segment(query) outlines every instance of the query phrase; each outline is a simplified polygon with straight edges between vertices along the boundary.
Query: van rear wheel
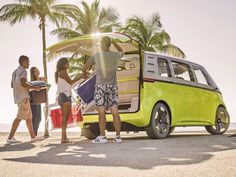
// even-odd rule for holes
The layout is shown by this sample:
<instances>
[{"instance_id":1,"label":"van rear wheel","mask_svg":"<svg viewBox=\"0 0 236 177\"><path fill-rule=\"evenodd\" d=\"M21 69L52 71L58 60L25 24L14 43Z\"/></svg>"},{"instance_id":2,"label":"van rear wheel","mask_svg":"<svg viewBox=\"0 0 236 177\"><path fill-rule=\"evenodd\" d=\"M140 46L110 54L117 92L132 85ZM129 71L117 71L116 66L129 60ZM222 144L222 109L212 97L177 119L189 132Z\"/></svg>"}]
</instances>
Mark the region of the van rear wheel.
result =
<instances>
[{"instance_id":1,"label":"van rear wheel","mask_svg":"<svg viewBox=\"0 0 236 177\"><path fill-rule=\"evenodd\" d=\"M228 113L226 109L223 107L221 106L217 108L215 120L215 125L213 126L205 126L206 129L209 133L214 135L219 134L224 134L227 130L229 127L230 122L230 118Z\"/></svg>"},{"instance_id":2,"label":"van rear wheel","mask_svg":"<svg viewBox=\"0 0 236 177\"><path fill-rule=\"evenodd\" d=\"M148 136L153 139L160 139L165 138L168 136L170 129L170 114L168 109L166 105L162 103L157 103L154 107L152 112L151 119L149 124L145 129Z\"/></svg>"}]
</instances>

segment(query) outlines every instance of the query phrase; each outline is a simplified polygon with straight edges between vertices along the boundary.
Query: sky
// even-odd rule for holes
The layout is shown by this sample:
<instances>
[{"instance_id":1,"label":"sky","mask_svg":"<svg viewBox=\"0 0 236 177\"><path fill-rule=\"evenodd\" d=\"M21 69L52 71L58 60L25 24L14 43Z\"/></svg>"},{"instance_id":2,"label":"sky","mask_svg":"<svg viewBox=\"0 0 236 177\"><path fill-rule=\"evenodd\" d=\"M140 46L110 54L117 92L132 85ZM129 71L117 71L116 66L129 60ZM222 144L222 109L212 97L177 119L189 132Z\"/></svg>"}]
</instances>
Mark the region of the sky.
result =
<instances>
[{"instance_id":1,"label":"sky","mask_svg":"<svg viewBox=\"0 0 236 177\"><path fill-rule=\"evenodd\" d=\"M236 93L234 88L236 81L236 45L236 10L236 1L232 0L154 0L101 0L101 6L106 7L111 6L116 8L120 15L120 20L123 24L125 19L133 15L138 15L146 18L155 12L159 12L161 16L161 21L166 32L170 34L172 43L182 49L186 55L186 59L195 62L204 66L217 84L221 91L229 113L231 117L231 122L236 122ZM0 92L0 124L11 124L16 115L17 107L14 103L12 90L10 84L12 71L18 67L18 59L20 55L25 55L29 56L31 66L37 66L43 75L41 35L38 25L40 23L36 20L26 19L24 22L11 26L7 23L0 22L0 55L1 60L0 71L0 79L1 83ZM54 76L56 60L48 63L48 77L52 87L49 92L49 103L55 103L56 86L54 80ZM57 37L49 34L56 27L48 23L47 28L47 47L58 42ZM80 0L59 0L58 3L71 3L79 5ZM0 0L0 7L5 4L15 2L8 0ZM92 0L85 0L91 4Z\"/></svg>"}]
</instances>

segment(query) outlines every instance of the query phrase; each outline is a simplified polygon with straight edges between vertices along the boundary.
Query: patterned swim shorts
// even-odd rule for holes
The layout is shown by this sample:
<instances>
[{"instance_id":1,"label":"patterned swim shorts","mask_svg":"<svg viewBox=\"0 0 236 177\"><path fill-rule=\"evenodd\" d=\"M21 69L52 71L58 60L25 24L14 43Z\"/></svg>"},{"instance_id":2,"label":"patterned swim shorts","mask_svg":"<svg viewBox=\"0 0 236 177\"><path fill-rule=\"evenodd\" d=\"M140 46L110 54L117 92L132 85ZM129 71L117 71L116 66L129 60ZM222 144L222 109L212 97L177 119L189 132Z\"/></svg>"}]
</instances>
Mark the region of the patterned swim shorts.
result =
<instances>
[{"instance_id":1,"label":"patterned swim shorts","mask_svg":"<svg viewBox=\"0 0 236 177\"><path fill-rule=\"evenodd\" d=\"M102 106L109 107L114 105L118 105L118 89L117 85L111 84L113 85L107 85L109 84L101 85L97 84L95 85L95 89L94 100L96 105L98 106Z\"/></svg>"}]
</instances>

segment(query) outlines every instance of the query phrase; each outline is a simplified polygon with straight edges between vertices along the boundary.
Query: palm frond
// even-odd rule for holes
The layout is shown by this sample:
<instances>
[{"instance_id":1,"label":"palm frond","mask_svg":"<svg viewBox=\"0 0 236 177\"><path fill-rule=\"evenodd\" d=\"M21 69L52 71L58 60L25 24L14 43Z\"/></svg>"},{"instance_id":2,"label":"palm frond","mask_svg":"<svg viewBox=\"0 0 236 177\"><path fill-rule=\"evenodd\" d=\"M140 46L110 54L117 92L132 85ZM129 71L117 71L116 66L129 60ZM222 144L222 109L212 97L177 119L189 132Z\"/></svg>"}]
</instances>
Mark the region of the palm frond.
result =
<instances>
[{"instance_id":1,"label":"palm frond","mask_svg":"<svg viewBox=\"0 0 236 177\"><path fill-rule=\"evenodd\" d=\"M144 50L151 51L159 51L167 54L184 58L185 56L183 51L179 48L171 44L171 39L169 34L163 30L161 22L159 13L155 12L151 17L147 19L143 19L142 17L136 16L132 16L126 20L126 24L125 27L121 28L120 30L128 34L138 41L138 42L142 44Z\"/></svg>"},{"instance_id":2,"label":"palm frond","mask_svg":"<svg viewBox=\"0 0 236 177\"><path fill-rule=\"evenodd\" d=\"M78 54L74 54L69 58L70 66L68 71L70 74L71 75L79 75L77 74L82 72L82 68L84 64L86 61L86 56L76 55Z\"/></svg>"},{"instance_id":3,"label":"palm frond","mask_svg":"<svg viewBox=\"0 0 236 177\"><path fill-rule=\"evenodd\" d=\"M153 13L151 17L149 18L151 19L147 19L147 23L149 26L153 31L158 30L162 27L161 20L160 16L158 12L154 12L156 13Z\"/></svg>"},{"instance_id":4,"label":"palm frond","mask_svg":"<svg viewBox=\"0 0 236 177\"><path fill-rule=\"evenodd\" d=\"M70 19L62 13L51 11L53 12L48 13L48 17L49 21L51 21L56 24L59 29L60 25L61 24L66 26L70 26L68 27L72 26L72 23Z\"/></svg>"},{"instance_id":5,"label":"palm frond","mask_svg":"<svg viewBox=\"0 0 236 177\"><path fill-rule=\"evenodd\" d=\"M51 6L51 9L54 11L62 13L75 12L80 9L77 7L79 6L68 4L58 4L60 5L55 5Z\"/></svg>"},{"instance_id":6,"label":"palm frond","mask_svg":"<svg viewBox=\"0 0 236 177\"><path fill-rule=\"evenodd\" d=\"M84 11L84 16L85 14L84 18L85 17L83 21L84 23L87 27L91 27L91 18L92 14L89 6L85 1L80 2L82 3Z\"/></svg>"},{"instance_id":7,"label":"palm frond","mask_svg":"<svg viewBox=\"0 0 236 177\"><path fill-rule=\"evenodd\" d=\"M14 0L20 3L30 4L37 3L38 3L38 0ZM49 2L54 1L56 0L49 0Z\"/></svg>"},{"instance_id":8,"label":"palm frond","mask_svg":"<svg viewBox=\"0 0 236 177\"><path fill-rule=\"evenodd\" d=\"M118 30L121 26L121 24L119 22L115 23L110 22L112 23L102 25L99 27L99 31L104 32L120 31Z\"/></svg>"},{"instance_id":9,"label":"palm frond","mask_svg":"<svg viewBox=\"0 0 236 177\"><path fill-rule=\"evenodd\" d=\"M6 4L8 5L4 5L0 10L0 21L3 21L8 22L12 25L13 25L17 22L20 22L26 18L29 14L30 10L30 6L23 4ZM31 12L30 15L33 19L36 17L36 14Z\"/></svg>"},{"instance_id":10,"label":"palm frond","mask_svg":"<svg viewBox=\"0 0 236 177\"><path fill-rule=\"evenodd\" d=\"M148 37L147 39L148 29L144 19L142 17L134 16L130 18L129 18L126 23L127 23L126 27L124 28L124 32L128 33L129 34L134 38L140 42L144 47L147 43Z\"/></svg>"},{"instance_id":11,"label":"palm frond","mask_svg":"<svg viewBox=\"0 0 236 177\"><path fill-rule=\"evenodd\" d=\"M168 44L163 46L161 46L163 47L159 49L157 48L155 49L166 54L177 57L184 58L185 58L185 54L184 53L181 49L176 46L172 44Z\"/></svg>"},{"instance_id":12,"label":"palm frond","mask_svg":"<svg viewBox=\"0 0 236 177\"><path fill-rule=\"evenodd\" d=\"M156 46L161 45L170 44L171 39L168 33L166 33L163 29L163 31L155 33L153 35L150 39L147 45L148 46Z\"/></svg>"},{"instance_id":13,"label":"palm frond","mask_svg":"<svg viewBox=\"0 0 236 177\"><path fill-rule=\"evenodd\" d=\"M60 29L56 29L50 32L52 33L50 34L57 35L58 38L61 39L68 39L80 36L82 35L80 33L70 29L66 28L58 28Z\"/></svg>"},{"instance_id":14,"label":"palm frond","mask_svg":"<svg viewBox=\"0 0 236 177\"><path fill-rule=\"evenodd\" d=\"M110 22L116 22L119 18L119 14L116 9L112 7L107 7L109 8L102 8L102 9L99 15L98 22L97 21L98 25L102 25Z\"/></svg>"}]
</instances>

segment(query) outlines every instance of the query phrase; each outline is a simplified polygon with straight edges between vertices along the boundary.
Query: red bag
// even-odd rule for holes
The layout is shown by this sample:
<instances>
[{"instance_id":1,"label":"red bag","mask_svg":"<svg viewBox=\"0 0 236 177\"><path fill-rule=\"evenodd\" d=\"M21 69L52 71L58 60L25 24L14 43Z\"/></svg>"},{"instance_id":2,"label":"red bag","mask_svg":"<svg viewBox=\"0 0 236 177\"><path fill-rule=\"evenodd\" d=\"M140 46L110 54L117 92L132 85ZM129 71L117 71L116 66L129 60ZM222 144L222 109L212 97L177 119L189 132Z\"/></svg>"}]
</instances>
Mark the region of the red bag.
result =
<instances>
[{"instance_id":1,"label":"red bag","mask_svg":"<svg viewBox=\"0 0 236 177\"><path fill-rule=\"evenodd\" d=\"M81 111L78 106L74 105L76 106L72 106L71 111L71 112L68 118L67 125L72 125L77 123L81 121L83 121L83 117L82 116ZM62 126L62 115L61 108L57 108L57 109L50 110L50 115L53 128L61 128Z\"/></svg>"}]
</instances>

